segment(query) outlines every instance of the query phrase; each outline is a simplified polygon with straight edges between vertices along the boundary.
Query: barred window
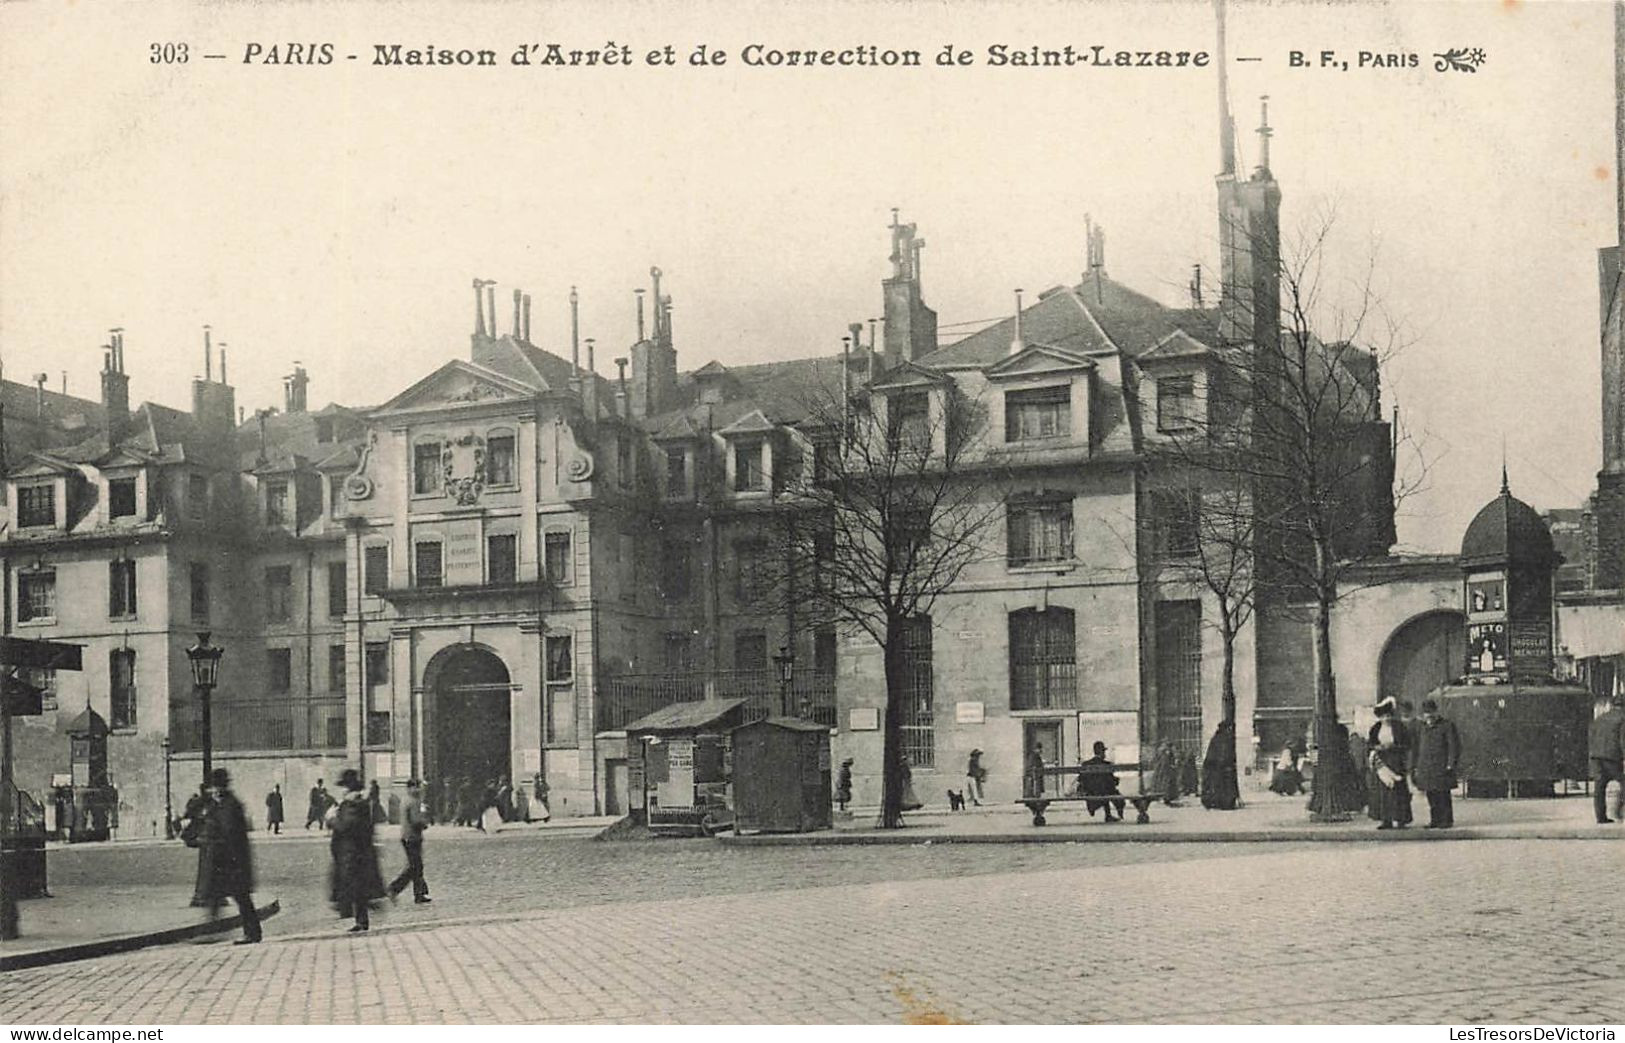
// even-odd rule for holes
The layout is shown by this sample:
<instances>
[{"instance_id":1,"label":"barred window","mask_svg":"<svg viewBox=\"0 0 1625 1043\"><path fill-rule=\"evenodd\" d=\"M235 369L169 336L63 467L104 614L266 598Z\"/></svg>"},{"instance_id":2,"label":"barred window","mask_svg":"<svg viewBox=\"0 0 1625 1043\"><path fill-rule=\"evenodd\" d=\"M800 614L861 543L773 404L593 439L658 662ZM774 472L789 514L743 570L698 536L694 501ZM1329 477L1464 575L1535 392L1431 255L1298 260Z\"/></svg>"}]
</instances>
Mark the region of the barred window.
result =
<instances>
[{"instance_id":1,"label":"barred window","mask_svg":"<svg viewBox=\"0 0 1625 1043\"><path fill-rule=\"evenodd\" d=\"M1046 610L1024 609L1009 614L1010 705L1012 710L1071 709L1077 706L1075 612L1064 607L1052 607Z\"/></svg>"}]
</instances>

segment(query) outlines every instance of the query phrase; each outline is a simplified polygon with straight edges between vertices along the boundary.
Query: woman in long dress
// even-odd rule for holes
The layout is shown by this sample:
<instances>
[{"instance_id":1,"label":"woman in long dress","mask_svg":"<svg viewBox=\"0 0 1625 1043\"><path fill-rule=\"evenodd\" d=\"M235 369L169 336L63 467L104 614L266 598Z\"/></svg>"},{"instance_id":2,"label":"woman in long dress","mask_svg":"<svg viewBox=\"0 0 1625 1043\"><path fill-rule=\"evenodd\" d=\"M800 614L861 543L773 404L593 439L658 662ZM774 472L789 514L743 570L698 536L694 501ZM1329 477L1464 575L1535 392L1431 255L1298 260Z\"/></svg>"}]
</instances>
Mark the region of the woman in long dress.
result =
<instances>
[{"instance_id":1,"label":"woman in long dress","mask_svg":"<svg viewBox=\"0 0 1625 1043\"><path fill-rule=\"evenodd\" d=\"M1412 820L1406 773L1409 769L1409 736L1402 721L1395 716L1395 701L1391 697L1376 705L1377 720L1368 736L1371 766L1378 779L1379 830L1403 828Z\"/></svg>"}]
</instances>

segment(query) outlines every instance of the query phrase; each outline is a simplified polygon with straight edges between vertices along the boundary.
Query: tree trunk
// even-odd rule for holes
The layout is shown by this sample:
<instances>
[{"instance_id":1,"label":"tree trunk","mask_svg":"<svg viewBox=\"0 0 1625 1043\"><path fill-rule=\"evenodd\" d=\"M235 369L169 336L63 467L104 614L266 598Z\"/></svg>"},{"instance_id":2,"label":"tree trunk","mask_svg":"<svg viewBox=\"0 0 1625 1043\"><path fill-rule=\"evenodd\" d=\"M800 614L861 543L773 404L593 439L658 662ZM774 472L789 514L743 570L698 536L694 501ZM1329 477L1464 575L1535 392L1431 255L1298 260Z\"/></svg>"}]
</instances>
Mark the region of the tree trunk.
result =
<instances>
[{"instance_id":1,"label":"tree trunk","mask_svg":"<svg viewBox=\"0 0 1625 1043\"><path fill-rule=\"evenodd\" d=\"M1317 750L1311 797L1308 806L1314 818L1325 821L1340 821L1359 810L1363 803L1361 781L1352 764L1346 728L1339 723L1334 677L1331 659L1330 622L1332 597L1323 585L1317 592L1314 647L1317 664L1315 716L1313 722L1314 740ZM1325 554L1324 550L1317 546L1317 555Z\"/></svg>"},{"instance_id":2,"label":"tree trunk","mask_svg":"<svg viewBox=\"0 0 1625 1043\"><path fill-rule=\"evenodd\" d=\"M902 713L905 700L910 696L902 625L889 626L883 651L886 682L886 698L884 715L882 811L878 825L882 828L891 829L902 827L903 772Z\"/></svg>"}]
</instances>

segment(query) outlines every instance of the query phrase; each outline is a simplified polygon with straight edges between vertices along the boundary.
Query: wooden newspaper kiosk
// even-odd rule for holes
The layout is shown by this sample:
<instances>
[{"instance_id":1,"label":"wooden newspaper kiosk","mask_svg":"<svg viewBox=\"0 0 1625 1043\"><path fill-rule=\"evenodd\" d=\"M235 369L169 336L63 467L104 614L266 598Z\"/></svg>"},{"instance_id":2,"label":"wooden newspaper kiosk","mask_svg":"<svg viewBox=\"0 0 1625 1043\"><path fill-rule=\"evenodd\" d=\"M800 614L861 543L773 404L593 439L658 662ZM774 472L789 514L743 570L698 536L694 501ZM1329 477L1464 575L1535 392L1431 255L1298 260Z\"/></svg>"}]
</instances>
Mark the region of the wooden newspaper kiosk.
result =
<instances>
[{"instance_id":1,"label":"wooden newspaper kiosk","mask_svg":"<svg viewBox=\"0 0 1625 1043\"><path fill-rule=\"evenodd\" d=\"M733 816L727 801L727 735L743 721L744 699L726 699L671 704L626 726L631 794L641 794L639 805L645 825L654 833L666 835L708 835L731 824Z\"/></svg>"},{"instance_id":2,"label":"wooden newspaper kiosk","mask_svg":"<svg viewBox=\"0 0 1625 1043\"><path fill-rule=\"evenodd\" d=\"M773 717L746 724L731 732L733 804L736 831L805 832L832 827L832 813L829 727L813 721L786 717Z\"/></svg>"}]
</instances>

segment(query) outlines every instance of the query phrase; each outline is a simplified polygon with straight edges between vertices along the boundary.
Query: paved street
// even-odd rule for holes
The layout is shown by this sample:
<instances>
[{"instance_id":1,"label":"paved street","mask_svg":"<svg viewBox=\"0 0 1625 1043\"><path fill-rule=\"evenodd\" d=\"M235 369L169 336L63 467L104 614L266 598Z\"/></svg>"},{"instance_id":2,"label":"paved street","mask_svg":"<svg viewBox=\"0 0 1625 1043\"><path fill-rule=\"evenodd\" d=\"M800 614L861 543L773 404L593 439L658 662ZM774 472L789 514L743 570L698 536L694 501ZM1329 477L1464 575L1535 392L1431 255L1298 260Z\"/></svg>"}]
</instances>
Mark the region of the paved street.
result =
<instances>
[{"instance_id":1,"label":"paved street","mask_svg":"<svg viewBox=\"0 0 1625 1043\"><path fill-rule=\"evenodd\" d=\"M666 1021L883 1022L950 1020L985 1022L1620 1021L1625 1013L1612 912L1618 901L1616 845L1565 841L1484 841L1454 844L1089 845L727 850L701 842L599 844L560 839L446 840L434 848L443 881L464 863L484 878L459 897L442 881L434 907L388 911L370 937L343 937L325 914L302 912L297 891L276 884L288 908L263 946L186 945L9 974L0 983L0 1020L30 1022ZM266 873L287 872L322 845L291 842L261 852ZM145 858L134 849L83 857Z\"/></svg>"}]
</instances>

